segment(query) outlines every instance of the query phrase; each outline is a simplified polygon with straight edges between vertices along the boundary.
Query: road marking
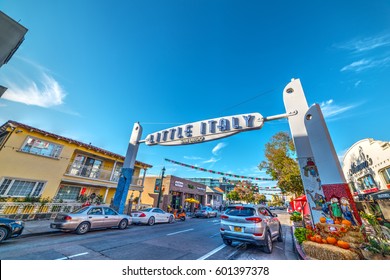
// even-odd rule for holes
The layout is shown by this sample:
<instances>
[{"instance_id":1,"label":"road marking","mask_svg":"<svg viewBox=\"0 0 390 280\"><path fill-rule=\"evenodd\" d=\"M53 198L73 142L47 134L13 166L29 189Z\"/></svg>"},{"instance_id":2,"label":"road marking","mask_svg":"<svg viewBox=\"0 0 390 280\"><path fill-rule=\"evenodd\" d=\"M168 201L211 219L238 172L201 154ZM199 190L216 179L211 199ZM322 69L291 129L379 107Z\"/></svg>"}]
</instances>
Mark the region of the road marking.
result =
<instances>
[{"instance_id":1,"label":"road marking","mask_svg":"<svg viewBox=\"0 0 390 280\"><path fill-rule=\"evenodd\" d=\"M58 260L65 260L80 256L85 255L89 254L87 253L89 252L83 252L85 253L81 253L73 255L66 257L55 259Z\"/></svg>"},{"instance_id":2,"label":"road marking","mask_svg":"<svg viewBox=\"0 0 390 280\"><path fill-rule=\"evenodd\" d=\"M185 230L172 233L166 235L168 236L177 234L185 232L195 230L192 228L190 229Z\"/></svg>"},{"instance_id":3,"label":"road marking","mask_svg":"<svg viewBox=\"0 0 390 280\"><path fill-rule=\"evenodd\" d=\"M219 231L218 233L211 235L210 238L212 238L216 236L220 235Z\"/></svg>"},{"instance_id":4,"label":"road marking","mask_svg":"<svg viewBox=\"0 0 390 280\"><path fill-rule=\"evenodd\" d=\"M227 246L224 244L222 244L222 245L218 247L210 252L199 258L196 260L204 260L211 256L212 255L216 253L225 247Z\"/></svg>"}]
</instances>

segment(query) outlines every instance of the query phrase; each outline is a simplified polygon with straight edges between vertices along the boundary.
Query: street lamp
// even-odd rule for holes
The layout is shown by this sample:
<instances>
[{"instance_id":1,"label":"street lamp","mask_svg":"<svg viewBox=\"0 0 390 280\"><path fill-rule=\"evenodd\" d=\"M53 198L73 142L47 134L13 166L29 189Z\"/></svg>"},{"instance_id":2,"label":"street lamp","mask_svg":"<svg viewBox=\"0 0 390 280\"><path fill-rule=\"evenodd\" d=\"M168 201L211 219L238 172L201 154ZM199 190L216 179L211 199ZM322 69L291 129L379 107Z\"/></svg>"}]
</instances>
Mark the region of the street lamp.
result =
<instances>
[{"instance_id":1,"label":"street lamp","mask_svg":"<svg viewBox=\"0 0 390 280\"><path fill-rule=\"evenodd\" d=\"M161 179L159 192L157 204L157 208L159 208L161 196L162 194L163 182L165 170L165 167L163 167L162 170Z\"/></svg>"}]
</instances>

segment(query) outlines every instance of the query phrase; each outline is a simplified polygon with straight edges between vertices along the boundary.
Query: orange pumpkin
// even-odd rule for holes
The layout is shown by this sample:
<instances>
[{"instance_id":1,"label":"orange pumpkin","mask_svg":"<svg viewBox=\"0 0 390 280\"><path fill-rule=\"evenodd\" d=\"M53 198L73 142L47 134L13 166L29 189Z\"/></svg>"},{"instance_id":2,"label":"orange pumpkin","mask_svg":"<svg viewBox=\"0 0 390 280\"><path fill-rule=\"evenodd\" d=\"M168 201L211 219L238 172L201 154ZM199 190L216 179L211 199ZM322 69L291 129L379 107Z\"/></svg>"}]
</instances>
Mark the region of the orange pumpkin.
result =
<instances>
[{"instance_id":1,"label":"orange pumpkin","mask_svg":"<svg viewBox=\"0 0 390 280\"><path fill-rule=\"evenodd\" d=\"M341 221L341 224L346 225L348 227L349 227L353 224L348 220L345 220L345 219Z\"/></svg>"},{"instance_id":2,"label":"orange pumpkin","mask_svg":"<svg viewBox=\"0 0 390 280\"><path fill-rule=\"evenodd\" d=\"M327 240L326 239L322 239L322 243L327 244Z\"/></svg>"},{"instance_id":3,"label":"orange pumpkin","mask_svg":"<svg viewBox=\"0 0 390 280\"><path fill-rule=\"evenodd\" d=\"M344 249L349 249L350 247L349 243L341 240L337 241L337 246Z\"/></svg>"},{"instance_id":4,"label":"orange pumpkin","mask_svg":"<svg viewBox=\"0 0 390 280\"><path fill-rule=\"evenodd\" d=\"M315 238L315 242L320 243L322 243L322 237L320 235L316 235L314 236Z\"/></svg>"},{"instance_id":5,"label":"orange pumpkin","mask_svg":"<svg viewBox=\"0 0 390 280\"><path fill-rule=\"evenodd\" d=\"M337 218L335 221L334 219L334 224L340 224L341 223Z\"/></svg>"},{"instance_id":6,"label":"orange pumpkin","mask_svg":"<svg viewBox=\"0 0 390 280\"><path fill-rule=\"evenodd\" d=\"M337 243L337 239L333 237L329 236L326 238L326 240L328 244L332 244L333 245Z\"/></svg>"},{"instance_id":7,"label":"orange pumpkin","mask_svg":"<svg viewBox=\"0 0 390 280\"><path fill-rule=\"evenodd\" d=\"M340 231L344 233L348 231L347 230L345 227L341 227L340 230Z\"/></svg>"},{"instance_id":8,"label":"orange pumpkin","mask_svg":"<svg viewBox=\"0 0 390 280\"><path fill-rule=\"evenodd\" d=\"M324 217L320 217L320 219L319 219L321 223L325 223L326 222L326 218Z\"/></svg>"}]
</instances>

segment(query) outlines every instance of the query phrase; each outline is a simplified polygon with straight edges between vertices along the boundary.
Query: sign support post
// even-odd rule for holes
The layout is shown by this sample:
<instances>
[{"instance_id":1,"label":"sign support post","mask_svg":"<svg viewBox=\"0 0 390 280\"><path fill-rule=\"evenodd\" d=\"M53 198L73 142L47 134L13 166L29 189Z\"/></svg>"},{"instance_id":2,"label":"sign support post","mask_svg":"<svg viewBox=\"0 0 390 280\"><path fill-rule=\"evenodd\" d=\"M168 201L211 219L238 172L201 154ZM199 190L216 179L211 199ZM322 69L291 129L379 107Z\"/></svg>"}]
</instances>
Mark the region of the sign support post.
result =
<instances>
[{"instance_id":1,"label":"sign support post","mask_svg":"<svg viewBox=\"0 0 390 280\"><path fill-rule=\"evenodd\" d=\"M134 167L142 133L142 128L139 123L135 123L132 132L128 146L124 163L122 170L122 174L118 182L117 188L115 194L113 202L113 208L122 214L126 203L126 199L132 179L134 171Z\"/></svg>"}]
</instances>

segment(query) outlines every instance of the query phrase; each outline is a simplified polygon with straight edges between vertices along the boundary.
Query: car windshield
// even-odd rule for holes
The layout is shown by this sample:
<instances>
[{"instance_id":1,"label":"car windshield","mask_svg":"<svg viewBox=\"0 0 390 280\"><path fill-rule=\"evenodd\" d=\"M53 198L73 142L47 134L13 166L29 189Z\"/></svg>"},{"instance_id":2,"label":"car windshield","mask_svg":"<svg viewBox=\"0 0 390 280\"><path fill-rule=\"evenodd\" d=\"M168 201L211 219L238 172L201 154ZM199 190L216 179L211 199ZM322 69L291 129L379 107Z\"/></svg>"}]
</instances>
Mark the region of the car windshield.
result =
<instances>
[{"instance_id":1,"label":"car windshield","mask_svg":"<svg viewBox=\"0 0 390 280\"><path fill-rule=\"evenodd\" d=\"M78 214L86 212L87 209L89 209L89 207L85 207L75 210L72 212L70 213L77 214Z\"/></svg>"},{"instance_id":2,"label":"car windshield","mask_svg":"<svg viewBox=\"0 0 390 280\"><path fill-rule=\"evenodd\" d=\"M253 208L243 207L231 207L227 209L225 213L226 215L235 216L251 216L255 215L255 211Z\"/></svg>"},{"instance_id":3,"label":"car windshield","mask_svg":"<svg viewBox=\"0 0 390 280\"><path fill-rule=\"evenodd\" d=\"M148 212L152 211L153 208L147 208L145 209L139 210L143 212Z\"/></svg>"}]
</instances>

